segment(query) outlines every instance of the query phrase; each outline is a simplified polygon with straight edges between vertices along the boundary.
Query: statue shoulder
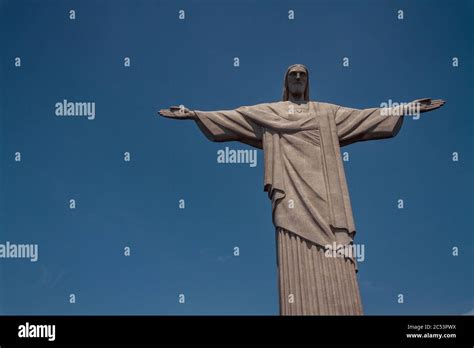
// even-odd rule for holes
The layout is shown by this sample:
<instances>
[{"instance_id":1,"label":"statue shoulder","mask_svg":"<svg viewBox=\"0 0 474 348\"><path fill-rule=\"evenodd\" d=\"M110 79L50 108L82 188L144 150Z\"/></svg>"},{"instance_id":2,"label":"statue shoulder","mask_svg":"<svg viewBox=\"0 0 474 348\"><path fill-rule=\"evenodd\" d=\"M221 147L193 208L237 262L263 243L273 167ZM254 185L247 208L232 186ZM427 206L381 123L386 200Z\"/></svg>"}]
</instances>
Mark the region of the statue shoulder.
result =
<instances>
[{"instance_id":1,"label":"statue shoulder","mask_svg":"<svg viewBox=\"0 0 474 348\"><path fill-rule=\"evenodd\" d=\"M265 102L249 105L244 105L240 107L264 107L264 106L280 104L286 103L288 102L279 101L275 101L277 102Z\"/></svg>"},{"instance_id":2,"label":"statue shoulder","mask_svg":"<svg viewBox=\"0 0 474 348\"><path fill-rule=\"evenodd\" d=\"M318 102L312 101L313 104L316 108L323 109L330 111L336 111L340 106L335 104L324 102Z\"/></svg>"},{"instance_id":3,"label":"statue shoulder","mask_svg":"<svg viewBox=\"0 0 474 348\"><path fill-rule=\"evenodd\" d=\"M289 103L288 102L282 101L278 101L276 102L272 102L262 103L251 105L242 106L237 109L241 110L245 110L266 111L277 110L285 106Z\"/></svg>"}]
</instances>

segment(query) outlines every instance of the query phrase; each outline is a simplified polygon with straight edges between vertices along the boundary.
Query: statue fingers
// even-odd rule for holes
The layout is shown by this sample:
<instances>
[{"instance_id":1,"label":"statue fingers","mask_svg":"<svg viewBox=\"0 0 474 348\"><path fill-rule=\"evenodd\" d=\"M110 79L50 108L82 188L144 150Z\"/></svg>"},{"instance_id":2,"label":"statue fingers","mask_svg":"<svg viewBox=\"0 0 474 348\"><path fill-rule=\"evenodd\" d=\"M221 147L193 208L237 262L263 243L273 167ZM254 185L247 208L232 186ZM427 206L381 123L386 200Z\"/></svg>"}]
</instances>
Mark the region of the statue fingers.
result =
<instances>
[{"instance_id":1,"label":"statue fingers","mask_svg":"<svg viewBox=\"0 0 474 348\"><path fill-rule=\"evenodd\" d=\"M173 118L177 117L176 116L176 114L168 109L163 109L159 111L159 114L164 117Z\"/></svg>"},{"instance_id":2,"label":"statue fingers","mask_svg":"<svg viewBox=\"0 0 474 348\"><path fill-rule=\"evenodd\" d=\"M415 103L424 104L429 104L431 102L431 98L420 98L422 99L417 99L414 101Z\"/></svg>"},{"instance_id":3,"label":"statue fingers","mask_svg":"<svg viewBox=\"0 0 474 348\"><path fill-rule=\"evenodd\" d=\"M445 101L441 99L436 99L438 100L434 100L433 99L432 104L437 105L444 105L446 102Z\"/></svg>"}]
</instances>

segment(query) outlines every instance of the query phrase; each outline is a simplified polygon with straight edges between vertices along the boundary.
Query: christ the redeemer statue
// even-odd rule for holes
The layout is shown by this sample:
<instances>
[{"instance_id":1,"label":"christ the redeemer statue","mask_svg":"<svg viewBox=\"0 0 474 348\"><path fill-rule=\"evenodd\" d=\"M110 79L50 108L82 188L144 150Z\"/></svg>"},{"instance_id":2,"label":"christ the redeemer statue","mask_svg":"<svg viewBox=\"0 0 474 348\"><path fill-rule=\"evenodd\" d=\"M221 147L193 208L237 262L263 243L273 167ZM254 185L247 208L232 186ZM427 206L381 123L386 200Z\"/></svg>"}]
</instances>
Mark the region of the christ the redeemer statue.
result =
<instances>
[{"instance_id":1,"label":"christ the redeemer statue","mask_svg":"<svg viewBox=\"0 0 474 348\"><path fill-rule=\"evenodd\" d=\"M212 111L192 111L182 106L161 110L160 115L175 119L193 119L209 140L217 142L238 141L264 150L264 188L272 202L273 222L276 228L280 308L280 315L359 315L363 314L356 274L357 268L354 257L340 253L341 257L326 257L325 249L329 244L344 247L352 245L355 229L347 185L339 147L361 141L391 138L398 133L408 109L399 107L391 109L373 108L360 110L309 100L309 77L307 67L299 64L289 67L285 75L282 101L241 107L234 110ZM418 99L408 105L423 113L444 106L444 100Z\"/></svg>"}]
</instances>

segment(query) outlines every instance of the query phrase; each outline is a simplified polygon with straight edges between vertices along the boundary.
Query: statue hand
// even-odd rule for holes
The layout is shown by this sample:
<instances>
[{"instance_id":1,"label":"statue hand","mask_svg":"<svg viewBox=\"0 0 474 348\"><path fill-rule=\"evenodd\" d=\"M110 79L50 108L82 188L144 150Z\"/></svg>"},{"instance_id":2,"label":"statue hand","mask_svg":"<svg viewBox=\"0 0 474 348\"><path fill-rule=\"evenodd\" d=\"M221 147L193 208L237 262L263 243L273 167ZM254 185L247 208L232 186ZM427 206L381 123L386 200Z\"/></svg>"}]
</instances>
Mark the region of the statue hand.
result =
<instances>
[{"instance_id":1,"label":"statue hand","mask_svg":"<svg viewBox=\"0 0 474 348\"><path fill-rule=\"evenodd\" d=\"M420 113L426 112L437 109L441 107L446 103L444 100L440 99L434 100L430 98L424 98L420 99L417 99L410 103L415 105L419 104L419 108Z\"/></svg>"},{"instance_id":2,"label":"statue hand","mask_svg":"<svg viewBox=\"0 0 474 348\"><path fill-rule=\"evenodd\" d=\"M178 106L172 106L168 109L163 109L159 111L159 114L164 117L183 120L184 119L193 119L197 116L196 115L194 111L190 110L182 105Z\"/></svg>"}]
</instances>

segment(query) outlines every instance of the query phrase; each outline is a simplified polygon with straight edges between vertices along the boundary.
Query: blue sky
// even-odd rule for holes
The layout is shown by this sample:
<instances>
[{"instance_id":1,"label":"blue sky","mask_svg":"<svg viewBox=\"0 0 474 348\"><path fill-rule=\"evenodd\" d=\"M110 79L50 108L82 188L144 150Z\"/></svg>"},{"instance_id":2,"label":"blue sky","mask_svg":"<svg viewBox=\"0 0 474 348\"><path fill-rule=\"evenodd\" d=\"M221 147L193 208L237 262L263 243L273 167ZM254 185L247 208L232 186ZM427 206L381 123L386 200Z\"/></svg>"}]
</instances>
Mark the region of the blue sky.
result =
<instances>
[{"instance_id":1,"label":"blue sky","mask_svg":"<svg viewBox=\"0 0 474 348\"><path fill-rule=\"evenodd\" d=\"M39 243L39 261L0 259L0 314L173 314L278 315L275 242L270 203L263 189L263 154L259 151L258 166L217 164L217 151L227 146L236 149L249 147L236 143L219 144L209 142L193 122L158 118L155 112L170 105L183 104L194 110L217 110L280 100L284 72L289 65L300 62L310 69L311 99L357 108L375 107L388 100L407 101L424 97L443 98L448 102L443 109L424 115L420 120L406 119L397 138L354 144L343 149L351 154L345 165L357 231L356 242L365 244L365 261L359 264L359 280L365 314L462 314L473 310L473 125L471 104L473 92L473 1L166 1L0 1L0 155L0 242ZM55 117L54 104L63 100L96 102L96 119ZM77 209L69 210L68 200L76 199ZM131 57L131 67L123 67L123 57ZM342 57L350 57L350 67L342 67ZM123 152L131 152L131 162L123 162ZM131 257L123 256L123 247L131 246ZM177 303L180 292L186 295L186 304ZM181 8L186 11L186 20L177 20ZM21 57L22 67L14 67L14 57ZM178 209L178 199L185 199L186 209ZM397 199L404 199L405 209L397 209ZM233 57L240 57L240 68L233 67ZM290 9L295 10L295 21L287 20ZM240 247L240 257L232 256L234 246ZM76 304L68 303L70 293L76 294ZM404 20L397 20L397 10L404 10ZM459 67L452 67L452 57L459 57ZM459 162L452 162L452 152L459 152ZM22 162L13 161L16 152L22 153ZM70 9L76 10L76 20L69 20ZM452 256L452 247L459 247L459 257ZM404 294L404 304L396 303L399 293Z\"/></svg>"}]
</instances>

